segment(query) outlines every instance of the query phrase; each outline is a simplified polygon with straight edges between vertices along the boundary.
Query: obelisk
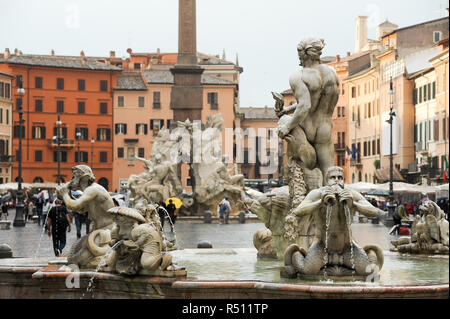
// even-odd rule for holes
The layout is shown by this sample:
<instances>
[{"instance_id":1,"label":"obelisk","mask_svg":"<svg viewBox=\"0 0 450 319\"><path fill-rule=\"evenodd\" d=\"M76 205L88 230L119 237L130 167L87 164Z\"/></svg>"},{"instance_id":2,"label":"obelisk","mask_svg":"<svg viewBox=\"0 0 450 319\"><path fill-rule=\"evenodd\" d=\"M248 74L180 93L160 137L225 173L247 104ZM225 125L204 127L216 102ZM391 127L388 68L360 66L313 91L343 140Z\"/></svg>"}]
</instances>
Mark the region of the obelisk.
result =
<instances>
[{"instance_id":1,"label":"obelisk","mask_svg":"<svg viewBox=\"0 0 450 319\"><path fill-rule=\"evenodd\" d=\"M171 107L173 110L173 124L177 121L184 121L188 118L191 122L194 120L201 120L201 115L203 103L203 91L201 83L201 75L203 70L198 64L197 58L196 37L196 0L179 0L179 26L178 55L177 64L170 70L174 77L174 85L171 91Z\"/></svg>"}]
</instances>

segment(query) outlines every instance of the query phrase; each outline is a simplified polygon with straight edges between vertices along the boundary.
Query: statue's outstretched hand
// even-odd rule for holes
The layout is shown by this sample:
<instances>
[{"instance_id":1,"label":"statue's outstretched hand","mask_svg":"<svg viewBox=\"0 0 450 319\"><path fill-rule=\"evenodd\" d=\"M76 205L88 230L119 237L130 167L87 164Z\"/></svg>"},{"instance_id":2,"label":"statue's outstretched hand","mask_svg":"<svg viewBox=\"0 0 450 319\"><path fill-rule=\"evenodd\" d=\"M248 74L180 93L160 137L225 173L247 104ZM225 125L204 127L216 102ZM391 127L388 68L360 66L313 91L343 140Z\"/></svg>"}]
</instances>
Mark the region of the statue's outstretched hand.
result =
<instances>
[{"instance_id":1,"label":"statue's outstretched hand","mask_svg":"<svg viewBox=\"0 0 450 319\"><path fill-rule=\"evenodd\" d=\"M56 187L56 194L58 199L63 200L64 196L64 195L68 194L69 190L66 184L64 184Z\"/></svg>"},{"instance_id":2,"label":"statue's outstretched hand","mask_svg":"<svg viewBox=\"0 0 450 319\"><path fill-rule=\"evenodd\" d=\"M341 203L343 203L345 202L348 207L351 208L353 205L353 197L350 190L346 189L344 189L338 193L339 199Z\"/></svg>"},{"instance_id":3,"label":"statue's outstretched hand","mask_svg":"<svg viewBox=\"0 0 450 319\"><path fill-rule=\"evenodd\" d=\"M288 127L286 126L282 126L278 128L278 136L283 139L284 138L288 135L290 131Z\"/></svg>"}]
</instances>

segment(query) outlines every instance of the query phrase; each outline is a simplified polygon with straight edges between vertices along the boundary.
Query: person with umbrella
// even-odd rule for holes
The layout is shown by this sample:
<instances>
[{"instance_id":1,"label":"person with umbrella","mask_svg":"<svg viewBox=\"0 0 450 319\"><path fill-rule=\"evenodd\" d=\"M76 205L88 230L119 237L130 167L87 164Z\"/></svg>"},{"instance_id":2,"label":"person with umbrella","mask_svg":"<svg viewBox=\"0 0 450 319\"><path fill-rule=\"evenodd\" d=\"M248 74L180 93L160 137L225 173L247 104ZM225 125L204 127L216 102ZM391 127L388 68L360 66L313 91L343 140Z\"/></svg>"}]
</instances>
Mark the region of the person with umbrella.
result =
<instances>
[{"instance_id":1,"label":"person with umbrella","mask_svg":"<svg viewBox=\"0 0 450 319\"><path fill-rule=\"evenodd\" d=\"M168 203L166 209L169 214L169 215L171 222L171 232L173 232L177 214L176 213L176 206L174 203L172 198L170 198L169 200L168 198Z\"/></svg>"}]
</instances>

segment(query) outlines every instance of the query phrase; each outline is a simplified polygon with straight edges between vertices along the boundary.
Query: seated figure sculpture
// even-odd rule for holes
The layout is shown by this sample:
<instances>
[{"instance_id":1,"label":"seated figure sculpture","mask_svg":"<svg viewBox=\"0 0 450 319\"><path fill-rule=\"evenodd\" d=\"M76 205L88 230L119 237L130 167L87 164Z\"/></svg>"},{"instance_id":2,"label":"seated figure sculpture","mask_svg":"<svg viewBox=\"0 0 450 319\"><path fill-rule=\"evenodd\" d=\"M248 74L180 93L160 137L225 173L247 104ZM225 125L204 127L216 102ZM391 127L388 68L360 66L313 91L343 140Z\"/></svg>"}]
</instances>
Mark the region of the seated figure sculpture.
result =
<instances>
[{"instance_id":1,"label":"seated figure sculpture","mask_svg":"<svg viewBox=\"0 0 450 319\"><path fill-rule=\"evenodd\" d=\"M380 270L383 263L383 254L381 248L375 245L370 245L363 248L359 247L352 237L350 226L355 210L368 217L378 217L378 210L374 207L358 192L350 190L344 188L344 176L342 168L333 166L327 169L326 180L326 186L311 191L293 213L297 215L307 215L312 214L315 222L315 238L308 251L296 244L291 245L286 249L284 260L288 273L293 274L318 275L323 274L333 276L344 276L356 274L360 276L369 275L374 269L371 264L376 264Z\"/></svg>"},{"instance_id":2,"label":"seated figure sculpture","mask_svg":"<svg viewBox=\"0 0 450 319\"><path fill-rule=\"evenodd\" d=\"M421 216L416 215L411 228L411 236L405 237L401 237L397 240L390 242L396 247L392 250L402 253L423 254L449 254L449 223L445 218L445 214L439 206L432 201L425 201L419 208Z\"/></svg>"},{"instance_id":3,"label":"seated figure sculpture","mask_svg":"<svg viewBox=\"0 0 450 319\"><path fill-rule=\"evenodd\" d=\"M113 207L107 211L114 217L115 225L111 232L115 235L112 236L123 241L117 250L117 256L115 257L114 270L120 274L133 275L138 273L143 269L148 271L163 270L169 270L172 260L171 255L163 253L163 242L160 232L155 224L147 223L146 220L139 211L133 208L123 207Z\"/></svg>"},{"instance_id":4,"label":"seated figure sculpture","mask_svg":"<svg viewBox=\"0 0 450 319\"><path fill-rule=\"evenodd\" d=\"M76 264L80 267L92 268L96 268L100 259L112 248L109 244L113 239L110 232L114 223L112 217L107 211L109 208L114 207L114 202L104 187L94 182L95 178L90 167L83 165L79 165L72 168L72 178L70 182L57 187L56 192L58 198L64 201L67 208L73 211L82 212L88 212L91 223L91 233L80 238L72 247L69 254L68 259L68 264ZM74 200L70 195L70 190L80 190L84 193L78 198Z\"/></svg>"}]
</instances>

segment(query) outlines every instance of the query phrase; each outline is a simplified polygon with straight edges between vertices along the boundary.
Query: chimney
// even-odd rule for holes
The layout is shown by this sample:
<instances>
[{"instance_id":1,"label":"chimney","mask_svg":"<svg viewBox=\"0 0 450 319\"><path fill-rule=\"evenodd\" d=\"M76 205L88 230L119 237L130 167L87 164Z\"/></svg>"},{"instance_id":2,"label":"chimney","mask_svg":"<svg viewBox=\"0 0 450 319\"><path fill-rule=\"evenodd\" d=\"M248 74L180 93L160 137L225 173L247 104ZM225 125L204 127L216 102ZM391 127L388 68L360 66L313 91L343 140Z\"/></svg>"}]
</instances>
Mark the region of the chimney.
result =
<instances>
[{"instance_id":1,"label":"chimney","mask_svg":"<svg viewBox=\"0 0 450 319\"><path fill-rule=\"evenodd\" d=\"M347 57L351 56L351 52L348 51L347 53Z\"/></svg>"},{"instance_id":2,"label":"chimney","mask_svg":"<svg viewBox=\"0 0 450 319\"><path fill-rule=\"evenodd\" d=\"M113 58L115 58L115 51L110 51L110 56L111 60Z\"/></svg>"},{"instance_id":3,"label":"chimney","mask_svg":"<svg viewBox=\"0 0 450 319\"><path fill-rule=\"evenodd\" d=\"M160 54L160 48L157 48L157 54Z\"/></svg>"},{"instance_id":4,"label":"chimney","mask_svg":"<svg viewBox=\"0 0 450 319\"><path fill-rule=\"evenodd\" d=\"M85 55L83 49L80 53L80 55L82 58L86 56Z\"/></svg>"},{"instance_id":5,"label":"chimney","mask_svg":"<svg viewBox=\"0 0 450 319\"><path fill-rule=\"evenodd\" d=\"M131 47L130 49L129 47L127 50L127 53L131 55L132 51Z\"/></svg>"},{"instance_id":6,"label":"chimney","mask_svg":"<svg viewBox=\"0 0 450 319\"><path fill-rule=\"evenodd\" d=\"M336 62L340 62L340 55L336 55Z\"/></svg>"},{"instance_id":7,"label":"chimney","mask_svg":"<svg viewBox=\"0 0 450 319\"><path fill-rule=\"evenodd\" d=\"M236 52L236 64L235 62L236 66L240 66L239 65L238 52L237 54Z\"/></svg>"},{"instance_id":8,"label":"chimney","mask_svg":"<svg viewBox=\"0 0 450 319\"><path fill-rule=\"evenodd\" d=\"M17 55L18 54L18 50L16 47L14 50L14 54Z\"/></svg>"},{"instance_id":9,"label":"chimney","mask_svg":"<svg viewBox=\"0 0 450 319\"><path fill-rule=\"evenodd\" d=\"M355 19L356 25L355 48L355 53L361 52L363 47L367 44L367 16L359 16Z\"/></svg>"},{"instance_id":10,"label":"chimney","mask_svg":"<svg viewBox=\"0 0 450 319\"><path fill-rule=\"evenodd\" d=\"M52 49L50 53L51 56L54 56L55 55L55 51Z\"/></svg>"},{"instance_id":11,"label":"chimney","mask_svg":"<svg viewBox=\"0 0 450 319\"><path fill-rule=\"evenodd\" d=\"M10 53L10 52L9 48L5 48L4 54L4 58L7 59L9 58L11 54Z\"/></svg>"},{"instance_id":12,"label":"chimney","mask_svg":"<svg viewBox=\"0 0 450 319\"><path fill-rule=\"evenodd\" d=\"M17 55L20 56L23 54L21 50L19 50Z\"/></svg>"}]
</instances>

